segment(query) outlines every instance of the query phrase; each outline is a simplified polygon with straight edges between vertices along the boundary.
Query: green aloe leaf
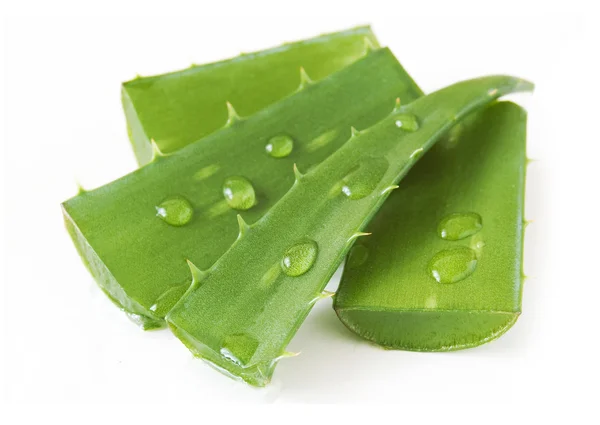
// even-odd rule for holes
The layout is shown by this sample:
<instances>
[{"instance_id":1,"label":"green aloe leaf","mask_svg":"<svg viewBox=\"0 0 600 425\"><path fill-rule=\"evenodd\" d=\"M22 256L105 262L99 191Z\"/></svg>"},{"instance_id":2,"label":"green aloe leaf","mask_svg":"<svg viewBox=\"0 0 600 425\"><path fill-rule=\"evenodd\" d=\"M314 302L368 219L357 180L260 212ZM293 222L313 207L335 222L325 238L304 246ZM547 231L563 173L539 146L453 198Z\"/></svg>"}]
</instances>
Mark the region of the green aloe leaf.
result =
<instances>
[{"instance_id":1,"label":"green aloe leaf","mask_svg":"<svg viewBox=\"0 0 600 425\"><path fill-rule=\"evenodd\" d=\"M238 236L238 212L249 224L258 221L294 184L293 163L305 170L325 159L349 138L351 124L363 129L375 123L387 114L396 97L414 98L420 95L420 91L388 49L381 49L317 83L306 85L302 90L243 120L232 109L226 127L168 156L162 156L155 150L155 161L108 185L76 196L63 204L66 225L84 261L99 284L111 299L146 329L164 326L164 315L188 288L191 278L186 260L190 260L200 268L208 268L228 249Z\"/></svg>"},{"instance_id":2,"label":"green aloe leaf","mask_svg":"<svg viewBox=\"0 0 600 425\"><path fill-rule=\"evenodd\" d=\"M314 80L319 80L338 71L364 56L369 49L378 47L377 41L369 27L361 27L325 35L250 54L244 54L232 59L198 66L194 65L185 70L157 76L137 78L122 85L122 102L126 116L129 134L138 162L142 165L152 160L151 139L162 152L170 153L191 143L224 126L228 118L227 101L234 105L239 115L248 116L293 93L308 74ZM306 71L302 74L298 73L301 67Z\"/></svg>"},{"instance_id":3,"label":"green aloe leaf","mask_svg":"<svg viewBox=\"0 0 600 425\"><path fill-rule=\"evenodd\" d=\"M533 85L522 80L505 76L492 76L459 83L395 109L390 115L375 125L361 132L354 131L351 138L336 152L304 176L295 169L296 181L291 190L253 226L241 226L239 237L229 250L207 270L201 271L192 266L193 284L167 316L167 321L173 331L195 355L202 358L220 370L254 385L261 386L268 382L279 359L286 356L284 349L316 301L325 296L322 290L353 243L398 182L433 144L458 121L468 114L491 103L500 96L516 91L531 90Z\"/></svg>"},{"instance_id":4,"label":"green aloe leaf","mask_svg":"<svg viewBox=\"0 0 600 425\"><path fill-rule=\"evenodd\" d=\"M524 189L526 162L526 112L515 104L502 102L488 108L457 128L444 143L440 143L425 156L391 196L368 228L373 235L354 246L348 258L334 307L341 321L354 332L385 347L419 351L448 351L476 346L499 337L514 324L521 310L523 218Z\"/></svg>"}]
</instances>

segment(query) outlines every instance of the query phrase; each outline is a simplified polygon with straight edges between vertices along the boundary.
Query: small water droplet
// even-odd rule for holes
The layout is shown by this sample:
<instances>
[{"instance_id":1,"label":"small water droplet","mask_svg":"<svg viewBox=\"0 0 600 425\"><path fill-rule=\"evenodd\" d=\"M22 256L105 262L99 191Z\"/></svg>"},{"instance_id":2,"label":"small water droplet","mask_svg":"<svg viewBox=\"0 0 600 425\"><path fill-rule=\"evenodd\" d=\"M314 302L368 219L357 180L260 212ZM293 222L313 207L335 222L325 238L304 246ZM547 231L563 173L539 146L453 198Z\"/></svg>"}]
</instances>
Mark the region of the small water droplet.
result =
<instances>
[{"instance_id":1,"label":"small water droplet","mask_svg":"<svg viewBox=\"0 0 600 425\"><path fill-rule=\"evenodd\" d=\"M307 239L290 246L285 252L281 262L281 268L286 275L291 276L299 276L307 272L313 265L317 257L318 251L318 246L316 242L312 240Z\"/></svg>"},{"instance_id":2,"label":"small water droplet","mask_svg":"<svg viewBox=\"0 0 600 425\"><path fill-rule=\"evenodd\" d=\"M247 366L251 360L259 344L256 339L244 333L239 333L235 334L232 334L225 337L222 342L220 352L223 357L240 366Z\"/></svg>"},{"instance_id":3,"label":"small water droplet","mask_svg":"<svg viewBox=\"0 0 600 425\"><path fill-rule=\"evenodd\" d=\"M270 139L265 147L266 152L272 157L277 158L281 158L289 156L293 149L294 144L293 140L290 136L286 135L277 135Z\"/></svg>"},{"instance_id":4,"label":"small water droplet","mask_svg":"<svg viewBox=\"0 0 600 425\"><path fill-rule=\"evenodd\" d=\"M368 249L365 245L359 244L355 244L351 249L348 255L346 266L350 269L354 269L359 267L363 265L367 261L369 253Z\"/></svg>"},{"instance_id":5,"label":"small water droplet","mask_svg":"<svg viewBox=\"0 0 600 425\"><path fill-rule=\"evenodd\" d=\"M247 210L256 204L256 197L254 188L250 182L246 178L239 176L234 176L226 179L223 185L223 193L226 201L229 206L237 210Z\"/></svg>"},{"instance_id":6,"label":"small water droplet","mask_svg":"<svg viewBox=\"0 0 600 425\"><path fill-rule=\"evenodd\" d=\"M396 121L395 122L396 127L400 128L405 131L413 132L419 129L419 123L416 116L412 114L400 114L395 116Z\"/></svg>"},{"instance_id":7,"label":"small water droplet","mask_svg":"<svg viewBox=\"0 0 600 425\"><path fill-rule=\"evenodd\" d=\"M346 175L342 180L342 184L341 191L349 198L355 200L364 198L374 191L384 175L388 168L389 164L387 160L383 158L368 158L363 160Z\"/></svg>"},{"instance_id":8,"label":"small water droplet","mask_svg":"<svg viewBox=\"0 0 600 425\"><path fill-rule=\"evenodd\" d=\"M468 213L452 213L443 218L440 222L437 229L439 236L443 239L454 241L463 239L472 235L480 231L482 227L482 219L480 215L476 213L470 212Z\"/></svg>"},{"instance_id":9,"label":"small water droplet","mask_svg":"<svg viewBox=\"0 0 600 425\"><path fill-rule=\"evenodd\" d=\"M441 251L434 255L428 266L429 272L436 281L443 284L449 284L457 282L466 278L474 272L477 264L477 258L476 254L472 249L465 247L462 247L453 249Z\"/></svg>"},{"instance_id":10,"label":"small water droplet","mask_svg":"<svg viewBox=\"0 0 600 425\"><path fill-rule=\"evenodd\" d=\"M162 201L156 208L156 216L157 216L167 223L173 226L182 226L188 223L191 219L193 215L193 209L188 200L180 196L173 196Z\"/></svg>"},{"instance_id":11,"label":"small water droplet","mask_svg":"<svg viewBox=\"0 0 600 425\"><path fill-rule=\"evenodd\" d=\"M476 234L471 237L471 238L469 246L475 253L479 261L481 259L483 251L484 246L485 248L485 243L481 234Z\"/></svg>"}]
</instances>

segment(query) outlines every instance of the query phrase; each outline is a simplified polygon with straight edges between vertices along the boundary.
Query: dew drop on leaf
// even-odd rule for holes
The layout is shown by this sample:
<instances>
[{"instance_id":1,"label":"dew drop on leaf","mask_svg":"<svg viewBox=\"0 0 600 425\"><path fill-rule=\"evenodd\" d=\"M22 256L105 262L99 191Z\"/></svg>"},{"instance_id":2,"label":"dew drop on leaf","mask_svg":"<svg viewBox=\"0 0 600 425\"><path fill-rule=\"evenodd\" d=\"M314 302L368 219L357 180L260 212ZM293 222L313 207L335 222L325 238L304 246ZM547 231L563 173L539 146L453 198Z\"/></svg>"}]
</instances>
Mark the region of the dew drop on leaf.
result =
<instances>
[{"instance_id":1,"label":"dew drop on leaf","mask_svg":"<svg viewBox=\"0 0 600 425\"><path fill-rule=\"evenodd\" d=\"M460 240L475 234L481 230L482 226L482 219L480 215L472 212L466 213L456 213L450 214L443 218L438 225L437 232L442 239L453 241Z\"/></svg>"},{"instance_id":2,"label":"dew drop on leaf","mask_svg":"<svg viewBox=\"0 0 600 425\"><path fill-rule=\"evenodd\" d=\"M448 284L455 283L464 279L471 275L475 270L477 263L477 257L475 251L470 248L464 247L440 251L430 260L428 267L429 274L438 282L444 284Z\"/></svg>"},{"instance_id":3,"label":"dew drop on leaf","mask_svg":"<svg viewBox=\"0 0 600 425\"><path fill-rule=\"evenodd\" d=\"M307 272L313 265L317 257L318 251L318 246L315 241L306 239L293 245L286 250L281 261L281 267L284 273L289 276L299 276Z\"/></svg>"},{"instance_id":4,"label":"dew drop on leaf","mask_svg":"<svg viewBox=\"0 0 600 425\"><path fill-rule=\"evenodd\" d=\"M173 226L182 226L188 223L191 219L193 215L193 208L187 199L181 196L174 196L166 199L156 206L156 216L160 218L165 222Z\"/></svg>"},{"instance_id":5,"label":"dew drop on leaf","mask_svg":"<svg viewBox=\"0 0 600 425\"><path fill-rule=\"evenodd\" d=\"M239 176L234 176L226 179L223 185L223 194L228 205L237 210L248 210L256 204L256 197L254 188L250 182L246 178Z\"/></svg>"},{"instance_id":6,"label":"dew drop on leaf","mask_svg":"<svg viewBox=\"0 0 600 425\"><path fill-rule=\"evenodd\" d=\"M409 132L413 132L419 129L419 123L416 116L412 114L400 114L395 116L395 123L396 127Z\"/></svg>"},{"instance_id":7,"label":"dew drop on leaf","mask_svg":"<svg viewBox=\"0 0 600 425\"><path fill-rule=\"evenodd\" d=\"M292 138L286 135L277 135L270 139L265 147L266 152L273 158L281 158L289 156L293 149L294 143Z\"/></svg>"}]
</instances>

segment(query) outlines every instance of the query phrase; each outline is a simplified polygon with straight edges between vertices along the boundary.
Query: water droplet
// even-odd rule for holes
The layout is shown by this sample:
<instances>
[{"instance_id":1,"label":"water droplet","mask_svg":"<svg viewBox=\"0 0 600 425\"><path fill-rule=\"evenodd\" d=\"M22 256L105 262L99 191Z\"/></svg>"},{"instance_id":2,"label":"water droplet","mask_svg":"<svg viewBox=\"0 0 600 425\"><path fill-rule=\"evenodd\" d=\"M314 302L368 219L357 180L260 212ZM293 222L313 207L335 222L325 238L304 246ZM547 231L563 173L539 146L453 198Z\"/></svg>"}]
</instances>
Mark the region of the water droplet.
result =
<instances>
[{"instance_id":1,"label":"water droplet","mask_svg":"<svg viewBox=\"0 0 600 425\"><path fill-rule=\"evenodd\" d=\"M355 244L351 249L348 255L348 260L347 258L346 266L350 269L354 269L359 267L363 265L367 260L369 254L368 249L365 245L359 244Z\"/></svg>"},{"instance_id":2,"label":"water droplet","mask_svg":"<svg viewBox=\"0 0 600 425\"><path fill-rule=\"evenodd\" d=\"M162 317L166 316L166 315L183 295L189 287L188 283L170 288L162 294L150 308L157 316Z\"/></svg>"},{"instance_id":3,"label":"water droplet","mask_svg":"<svg viewBox=\"0 0 600 425\"><path fill-rule=\"evenodd\" d=\"M434 279L440 283L445 284L449 284L457 282L466 278L474 272L477 264L477 257L475 251L466 247L462 247L454 249L439 251L431 260L428 266L429 272Z\"/></svg>"},{"instance_id":4,"label":"water droplet","mask_svg":"<svg viewBox=\"0 0 600 425\"><path fill-rule=\"evenodd\" d=\"M272 157L277 158L281 158L289 156L293 149L294 144L293 140L290 136L284 135L278 135L271 138L265 147L266 152Z\"/></svg>"},{"instance_id":5,"label":"water droplet","mask_svg":"<svg viewBox=\"0 0 600 425\"><path fill-rule=\"evenodd\" d=\"M400 128L405 131L413 132L419 129L419 123L416 116L412 114L400 114L395 116L396 121L395 122L396 127Z\"/></svg>"},{"instance_id":6,"label":"water droplet","mask_svg":"<svg viewBox=\"0 0 600 425\"><path fill-rule=\"evenodd\" d=\"M254 189L251 183L246 178L239 176L234 176L226 179L223 185L223 194L228 205L232 208L239 210L247 210L256 204L256 197Z\"/></svg>"},{"instance_id":7,"label":"water droplet","mask_svg":"<svg viewBox=\"0 0 600 425\"><path fill-rule=\"evenodd\" d=\"M341 190L348 198L355 200L364 198L374 191L384 175L388 168L389 164L387 160L383 158L369 158L362 161L355 167L343 178Z\"/></svg>"},{"instance_id":8,"label":"water droplet","mask_svg":"<svg viewBox=\"0 0 600 425\"><path fill-rule=\"evenodd\" d=\"M485 248L485 243L481 234L476 234L471 237L471 238L469 246L474 251L476 255L478 260L480 260L482 256L483 250L484 246Z\"/></svg>"},{"instance_id":9,"label":"water droplet","mask_svg":"<svg viewBox=\"0 0 600 425\"><path fill-rule=\"evenodd\" d=\"M188 200L180 196L174 196L166 199L157 206L156 207L156 215L169 224L173 226L182 226L188 223L191 219L193 215L193 208Z\"/></svg>"},{"instance_id":10,"label":"water droplet","mask_svg":"<svg viewBox=\"0 0 600 425\"><path fill-rule=\"evenodd\" d=\"M316 259L318 251L318 246L315 241L306 239L289 247L285 252L281 264L281 268L286 275L291 276L299 276L307 272L313 265Z\"/></svg>"},{"instance_id":11,"label":"water droplet","mask_svg":"<svg viewBox=\"0 0 600 425\"><path fill-rule=\"evenodd\" d=\"M463 239L472 235L480 231L482 227L482 219L480 215L476 213L470 212L468 213L455 213L445 216L440 222L437 229L439 236L443 239L454 241Z\"/></svg>"},{"instance_id":12,"label":"water droplet","mask_svg":"<svg viewBox=\"0 0 600 425\"><path fill-rule=\"evenodd\" d=\"M239 333L237 334L232 334L225 337L222 342L220 351L221 355L239 366L248 366L259 344L256 339L244 333Z\"/></svg>"}]
</instances>

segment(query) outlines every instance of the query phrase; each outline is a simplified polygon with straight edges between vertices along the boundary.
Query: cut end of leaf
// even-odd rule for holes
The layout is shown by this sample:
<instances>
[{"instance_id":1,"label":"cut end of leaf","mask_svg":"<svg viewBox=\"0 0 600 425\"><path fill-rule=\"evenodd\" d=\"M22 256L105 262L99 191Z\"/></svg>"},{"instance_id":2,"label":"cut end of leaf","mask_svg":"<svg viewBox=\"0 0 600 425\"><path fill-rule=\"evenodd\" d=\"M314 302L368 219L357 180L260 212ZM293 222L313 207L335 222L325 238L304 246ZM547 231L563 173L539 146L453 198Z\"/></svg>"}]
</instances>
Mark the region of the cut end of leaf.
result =
<instances>
[{"instance_id":1,"label":"cut end of leaf","mask_svg":"<svg viewBox=\"0 0 600 425\"><path fill-rule=\"evenodd\" d=\"M412 351L435 352L452 351L475 347L496 339L502 335L514 325L520 313L516 312L460 311L421 310L417 311L391 311L360 309L336 309L336 313L344 325L360 336L388 349L394 349Z\"/></svg>"}]
</instances>

